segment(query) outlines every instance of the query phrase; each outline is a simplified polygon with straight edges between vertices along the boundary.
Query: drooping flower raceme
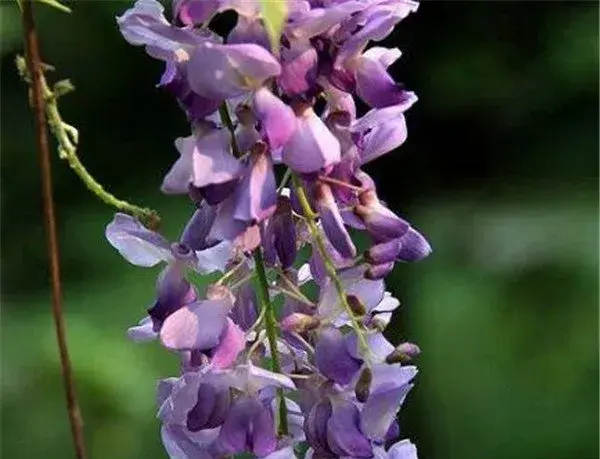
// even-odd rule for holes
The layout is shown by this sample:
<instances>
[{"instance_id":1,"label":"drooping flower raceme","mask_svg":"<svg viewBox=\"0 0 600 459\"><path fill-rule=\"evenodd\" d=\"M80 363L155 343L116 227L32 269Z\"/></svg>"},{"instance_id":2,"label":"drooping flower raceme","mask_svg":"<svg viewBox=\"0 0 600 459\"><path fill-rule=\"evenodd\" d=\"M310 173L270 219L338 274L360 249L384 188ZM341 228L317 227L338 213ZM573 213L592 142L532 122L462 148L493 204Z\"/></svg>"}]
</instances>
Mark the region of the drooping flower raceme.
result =
<instances>
[{"instance_id":1,"label":"drooping flower raceme","mask_svg":"<svg viewBox=\"0 0 600 459\"><path fill-rule=\"evenodd\" d=\"M400 57L400 50L368 45L382 40L418 5L412 0L285 0L287 13L278 46L272 48L260 0L174 0L169 14L157 0L139 0L116 21L125 39L165 64L157 85L174 97L189 122L190 131L174 134L173 164L160 185L163 193L188 196L192 216L174 243L129 216L118 213L106 229L106 238L128 262L141 267L163 266L156 284L156 298L143 318L127 332L134 341L156 341L180 358L180 374L159 381L157 399L161 435L167 454L174 459L215 459L245 453L261 458L280 459L304 458L327 459L341 458L416 459L416 447L401 435L397 416L418 371L410 362L421 350L409 341L393 344L382 334L399 302L386 289L383 279L397 263L421 260L432 251L424 236L385 204L377 194L375 182L362 166L400 147L407 138L405 112L418 100L415 94L394 82L387 69ZM228 10L237 13L236 25L222 36L211 30L212 18ZM360 255L348 229L365 232L371 242ZM212 274L213 284L198 282L198 275ZM298 260L303 247L310 255L307 264ZM362 113L354 103L358 99L369 108Z\"/></svg>"}]
</instances>

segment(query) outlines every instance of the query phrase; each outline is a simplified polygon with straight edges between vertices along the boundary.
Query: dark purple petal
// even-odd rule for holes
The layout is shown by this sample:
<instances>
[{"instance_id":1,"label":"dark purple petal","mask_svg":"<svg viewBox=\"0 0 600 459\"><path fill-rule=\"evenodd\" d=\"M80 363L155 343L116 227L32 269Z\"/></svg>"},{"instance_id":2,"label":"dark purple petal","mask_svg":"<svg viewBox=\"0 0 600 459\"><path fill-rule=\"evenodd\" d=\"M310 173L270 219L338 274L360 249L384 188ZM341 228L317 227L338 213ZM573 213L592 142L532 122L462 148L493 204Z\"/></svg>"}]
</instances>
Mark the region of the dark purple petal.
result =
<instances>
[{"instance_id":1,"label":"dark purple petal","mask_svg":"<svg viewBox=\"0 0 600 459\"><path fill-rule=\"evenodd\" d=\"M313 46L306 42L293 42L291 48L283 48L281 53L282 59L282 70L278 80L279 85L282 90L289 95L296 95L308 92L315 86L317 77L317 63L318 59L317 52Z\"/></svg>"},{"instance_id":2,"label":"dark purple petal","mask_svg":"<svg viewBox=\"0 0 600 459\"><path fill-rule=\"evenodd\" d=\"M347 349L344 337L338 329L332 328L321 330L315 349L315 364L322 374L336 382L343 385L348 384L358 372L361 366L361 362L351 356Z\"/></svg>"},{"instance_id":3,"label":"dark purple petal","mask_svg":"<svg viewBox=\"0 0 600 459\"><path fill-rule=\"evenodd\" d=\"M428 242L418 231L411 227L404 236L401 237L401 249L398 258L403 261L418 261L428 256L432 250L430 245Z\"/></svg>"},{"instance_id":4,"label":"dark purple petal","mask_svg":"<svg viewBox=\"0 0 600 459\"><path fill-rule=\"evenodd\" d=\"M220 5L221 1L219 0L173 0L173 16L179 19L185 26L199 25L207 20L216 12Z\"/></svg>"},{"instance_id":5,"label":"dark purple petal","mask_svg":"<svg viewBox=\"0 0 600 459\"><path fill-rule=\"evenodd\" d=\"M291 203L290 199L281 195L278 199L278 205L277 210L271 222L273 234L273 245L279 259L283 268L287 269L291 267L295 261L297 252L296 231L296 227L293 219Z\"/></svg>"},{"instance_id":6,"label":"dark purple petal","mask_svg":"<svg viewBox=\"0 0 600 459\"><path fill-rule=\"evenodd\" d=\"M248 223L234 219L233 215L236 203L236 196L232 195L219 204L217 211L215 220L207 237L208 242L227 240L232 241L241 236L248 227Z\"/></svg>"},{"instance_id":7,"label":"dark purple petal","mask_svg":"<svg viewBox=\"0 0 600 459\"><path fill-rule=\"evenodd\" d=\"M188 65L188 77L190 86L194 92L211 99L224 99L237 96L260 87L266 79L279 75L281 68L276 58L268 51L262 47L254 44L244 44L222 45L207 43L196 47L191 56Z\"/></svg>"},{"instance_id":8,"label":"dark purple petal","mask_svg":"<svg viewBox=\"0 0 600 459\"><path fill-rule=\"evenodd\" d=\"M158 335L154 329L154 325L151 317L146 316L135 326L131 327L127 330L127 334L129 338L136 342L152 341L152 340L156 339Z\"/></svg>"},{"instance_id":9,"label":"dark purple petal","mask_svg":"<svg viewBox=\"0 0 600 459\"><path fill-rule=\"evenodd\" d=\"M358 408L353 403L340 399L336 399L332 404L332 415L328 422L327 431L328 445L335 454L342 457L349 456L355 458L369 458L373 457L373 453L370 442L361 431L359 426L360 420Z\"/></svg>"},{"instance_id":10,"label":"dark purple petal","mask_svg":"<svg viewBox=\"0 0 600 459\"><path fill-rule=\"evenodd\" d=\"M237 292L235 303L230 315L233 321L245 331L247 331L253 325L257 318L257 314L256 309L258 304L255 290L251 284L246 284Z\"/></svg>"},{"instance_id":11,"label":"dark purple petal","mask_svg":"<svg viewBox=\"0 0 600 459\"><path fill-rule=\"evenodd\" d=\"M315 200L316 208L321 218L323 229L327 237L335 249L345 258L354 258L356 255L356 249L348 232L346 229L338 208L330 188L327 184L321 183L317 183L315 187Z\"/></svg>"},{"instance_id":12,"label":"dark purple petal","mask_svg":"<svg viewBox=\"0 0 600 459\"><path fill-rule=\"evenodd\" d=\"M365 272L365 278L371 280L376 280L385 278L394 268L394 262L388 262L386 263L378 264L369 266L369 267Z\"/></svg>"},{"instance_id":13,"label":"dark purple petal","mask_svg":"<svg viewBox=\"0 0 600 459\"><path fill-rule=\"evenodd\" d=\"M250 163L247 171L238 188L236 196L236 205L233 217L238 220L253 222L259 222L267 218L274 213L277 203L276 181L272 161L268 153L264 144L257 144L253 149L250 159Z\"/></svg>"},{"instance_id":14,"label":"dark purple petal","mask_svg":"<svg viewBox=\"0 0 600 459\"><path fill-rule=\"evenodd\" d=\"M360 204L355 207L354 212L358 217L362 219L368 232L377 239L386 240L398 238L406 234L410 226L407 222L397 216L380 202L373 191L369 190L360 196Z\"/></svg>"},{"instance_id":15,"label":"dark purple petal","mask_svg":"<svg viewBox=\"0 0 600 459\"><path fill-rule=\"evenodd\" d=\"M198 387L197 398L196 403L188 413L186 423L188 430L195 432L204 429L210 429L215 428L223 423L231 402L231 398L229 388L224 386L219 386L207 383L200 383Z\"/></svg>"},{"instance_id":16,"label":"dark purple petal","mask_svg":"<svg viewBox=\"0 0 600 459\"><path fill-rule=\"evenodd\" d=\"M246 452L251 452L258 456L267 455L276 449L277 441L271 411L255 398L243 395L234 402L221 429L218 440L220 448L225 454L236 454Z\"/></svg>"},{"instance_id":17,"label":"dark purple petal","mask_svg":"<svg viewBox=\"0 0 600 459\"><path fill-rule=\"evenodd\" d=\"M332 406L328 397L320 400L313 405L305 419L304 424L304 428L308 444L315 450L317 455L325 457L331 457L333 455L329 448L327 441L327 425L332 413Z\"/></svg>"},{"instance_id":18,"label":"dark purple petal","mask_svg":"<svg viewBox=\"0 0 600 459\"><path fill-rule=\"evenodd\" d=\"M228 44L241 44L246 43L255 44L260 46L267 50L270 50L270 43L268 35L261 21L258 19L246 17L242 15L238 15L237 23L228 36L227 41Z\"/></svg>"},{"instance_id":19,"label":"dark purple petal","mask_svg":"<svg viewBox=\"0 0 600 459\"><path fill-rule=\"evenodd\" d=\"M160 330L160 339L164 346L170 349L177 350L209 349L216 346L226 326L226 316L232 305L226 300L206 300L193 303L177 310L166 318Z\"/></svg>"},{"instance_id":20,"label":"dark purple petal","mask_svg":"<svg viewBox=\"0 0 600 459\"><path fill-rule=\"evenodd\" d=\"M260 88L254 95L252 103L252 108L261 125L261 130L264 134L271 148L274 149L281 147L288 141L296 129L296 118L292 109L275 96L266 88Z\"/></svg>"},{"instance_id":21,"label":"dark purple petal","mask_svg":"<svg viewBox=\"0 0 600 459\"><path fill-rule=\"evenodd\" d=\"M306 108L298 118L298 122L297 129L283 149L283 162L295 171L301 173L310 173L315 172L339 162L341 158L340 144L323 122L315 113L312 108Z\"/></svg>"},{"instance_id":22,"label":"dark purple petal","mask_svg":"<svg viewBox=\"0 0 600 459\"><path fill-rule=\"evenodd\" d=\"M183 244L185 244L193 250L203 250L209 246L206 241L206 238L214 221L216 213L214 208L204 203L194 212L194 213L184 229L180 239Z\"/></svg>"},{"instance_id":23,"label":"dark purple petal","mask_svg":"<svg viewBox=\"0 0 600 459\"><path fill-rule=\"evenodd\" d=\"M112 222L108 224L105 231L105 235L110 244L128 261L137 266L149 267L154 266L163 261L168 261L172 259L169 242L156 232L151 231L146 228L135 218L123 213L116 213Z\"/></svg>"},{"instance_id":24,"label":"dark purple petal","mask_svg":"<svg viewBox=\"0 0 600 459\"><path fill-rule=\"evenodd\" d=\"M406 98L406 92L401 85L397 84L388 73L385 68L380 62L368 59L361 59L360 64L355 73L357 94L368 104L372 107L381 108L401 104Z\"/></svg>"},{"instance_id":25,"label":"dark purple petal","mask_svg":"<svg viewBox=\"0 0 600 459\"><path fill-rule=\"evenodd\" d=\"M153 307L147 310L154 324L155 331L158 331L167 317L187 304L193 303L196 299L196 291L183 276L181 268L175 265L170 265L162 271L157 280L157 299Z\"/></svg>"}]
</instances>

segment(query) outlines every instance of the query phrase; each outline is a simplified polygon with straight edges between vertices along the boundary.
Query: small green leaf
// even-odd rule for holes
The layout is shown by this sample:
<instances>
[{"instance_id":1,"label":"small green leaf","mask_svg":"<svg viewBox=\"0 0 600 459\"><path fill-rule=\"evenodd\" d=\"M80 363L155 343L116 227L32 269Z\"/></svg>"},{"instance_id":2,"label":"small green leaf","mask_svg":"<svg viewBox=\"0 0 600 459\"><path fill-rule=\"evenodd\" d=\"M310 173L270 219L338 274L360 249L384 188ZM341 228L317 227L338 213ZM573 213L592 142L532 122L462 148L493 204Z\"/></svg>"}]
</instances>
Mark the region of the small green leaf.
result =
<instances>
[{"instance_id":1,"label":"small green leaf","mask_svg":"<svg viewBox=\"0 0 600 459\"><path fill-rule=\"evenodd\" d=\"M64 5L57 0L36 0L42 3L44 3L59 10L67 13L71 13L72 11L70 8L65 5Z\"/></svg>"},{"instance_id":2,"label":"small green leaf","mask_svg":"<svg viewBox=\"0 0 600 459\"><path fill-rule=\"evenodd\" d=\"M288 13L287 0L261 0L262 15L265 26L271 42L272 49L275 54L278 54L280 40L284 25L286 21Z\"/></svg>"}]
</instances>

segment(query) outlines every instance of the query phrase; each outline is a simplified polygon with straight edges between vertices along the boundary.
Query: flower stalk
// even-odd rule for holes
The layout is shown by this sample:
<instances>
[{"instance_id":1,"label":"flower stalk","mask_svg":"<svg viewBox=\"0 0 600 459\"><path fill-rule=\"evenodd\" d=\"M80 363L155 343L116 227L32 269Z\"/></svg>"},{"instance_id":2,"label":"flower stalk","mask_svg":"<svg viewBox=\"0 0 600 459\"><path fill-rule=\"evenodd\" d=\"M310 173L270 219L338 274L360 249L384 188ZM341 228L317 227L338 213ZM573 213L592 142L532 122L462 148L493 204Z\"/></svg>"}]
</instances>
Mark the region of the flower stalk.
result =
<instances>
[{"instance_id":1,"label":"flower stalk","mask_svg":"<svg viewBox=\"0 0 600 459\"><path fill-rule=\"evenodd\" d=\"M83 430L83 421L78 401L75 383L68 348L66 327L62 305L62 294L60 272L60 262L57 231L53 197L49 142L46 127L46 121L47 99L44 95L48 89L44 79L35 22L31 0L22 0L22 19L26 51L24 62L31 77L31 99L34 115L37 147L41 173L44 222L47 243L52 291L52 309L65 391L72 437L77 459L86 459L87 455ZM53 112L48 112L50 119Z\"/></svg>"}]
</instances>

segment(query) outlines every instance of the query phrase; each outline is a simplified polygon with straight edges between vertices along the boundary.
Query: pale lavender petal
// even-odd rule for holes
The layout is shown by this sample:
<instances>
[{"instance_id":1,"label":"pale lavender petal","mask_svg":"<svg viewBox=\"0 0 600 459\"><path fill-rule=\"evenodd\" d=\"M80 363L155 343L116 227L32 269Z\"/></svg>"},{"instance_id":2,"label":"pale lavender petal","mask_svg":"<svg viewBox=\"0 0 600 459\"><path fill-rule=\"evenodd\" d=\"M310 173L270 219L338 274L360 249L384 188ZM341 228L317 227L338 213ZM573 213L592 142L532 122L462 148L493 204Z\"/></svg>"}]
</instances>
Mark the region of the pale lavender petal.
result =
<instances>
[{"instance_id":1,"label":"pale lavender petal","mask_svg":"<svg viewBox=\"0 0 600 459\"><path fill-rule=\"evenodd\" d=\"M418 459L416 446L407 439L404 439L391 446L388 452L389 459Z\"/></svg>"},{"instance_id":2,"label":"pale lavender petal","mask_svg":"<svg viewBox=\"0 0 600 459\"><path fill-rule=\"evenodd\" d=\"M233 217L236 201L235 200L236 196L232 195L221 203L217 209L215 220L207 237L208 242L228 240L233 241L241 235L242 235L248 226L246 222L235 220Z\"/></svg>"},{"instance_id":3,"label":"pale lavender petal","mask_svg":"<svg viewBox=\"0 0 600 459\"><path fill-rule=\"evenodd\" d=\"M154 329L153 321L148 315L140 321L138 325L128 328L127 333L128 337L134 341L139 342L151 341L157 338L158 335Z\"/></svg>"},{"instance_id":4,"label":"pale lavender petal","mask_svg":"<svg viewBox=\"0 0 600 459\"><path fill-rule=\"evenodd\" d=\"M397 48L389 48L374 46L365 51L362 56L367 59L377 61L381 64L386 68L388 67L401 57L401 51Z\"/></svg>"},{"instance_id":5,"label":"pale lavender petal","mask_svg":"<svg viewBox=\"0 0 600 459\"><path fill-rule=\"evenodd\" d=\"M237 198L235 210L233 215L234 219L256 223L267 218L275 212L277 201L277 194L276 190L277 186L272 162L264 144L257 144L251 153L250 162L248 169L238 188L236 196Z\"/></svg>"},{"instance_id":6,"label":"pale lavender petal","mask_svg":"<svg viewBox=\"0 0 600 459\"><path fill-rule=\"evenodd\" d=\"M296 129L297 120L294 113L291 108L274 95L266 88L262 88L255 92L252 102L252 108L261 125L261 129L265 136L271 148L276 149L286 144Z\"/></svg>"},{"instance_id":7,"label":"pale lavender petal","mask_svg":"<svg viewBox=\"0 0 600 459\"><path fill-rule=\"evenodd\" d=\"M216 271L221 272L225 272L226 267L234 254L234 249L233 244L229 241L222 241L204 250L195 252L196 262L192 267L193 269L201 274L209 274Z\"/></svg>"},{"instance_id":8,"label":"pale lavender petal","mask_svg":"<svg viewBox=\"0 0 600 459\"><path fill-rule=\"evenodd\" d=\"M238 355L245 347L246 340L244 332L229 318L227 318L226 327L218 345L214 350L211 359L212 366L217 369L223 369L228 367L236 360Z\"/></svg>"},{"instance_id":9,"label":"pale lavender petal","mask_svg":"<svg viewBox=\"0 0 600 459\"><path fill-rule=\"evenodd\" d=\"M364 278L364 267L359 266L344 270L339 273L340 279L347 295L354 295L365 305L368 312L377 306L384 296L385 286L382 280L373 281ZM328 285L321 291L321 297L319 302L318 311L321 316L334 319L338 317L341 319L348 318L339 305L339 296L336 289L333 285Z\"/></svg>"},{"instance_id":10,"label":"pale lavender petal","mask_svg":"<svg viewBox=\"0 0 600 459\"><path fill-rule=\"evenodd\" d=\"M128 261L136 266L149 267L154 266L163 261L170 261L172 258L169 242L159 234L147 229L135 218L123 213L116 213L112 222L108 224L105 231L105 235L110 244Z\"/></svg>"},{"instance_id":11,"label":"pale lavender petal","mask_svg":"<svg viewBox=\"0 0 600 459\"><path fill-rule=\"evenodd\" d=\"M386 339L382 333L370 333L366 335L366 339L369 346L370 351L374 357L376 357L378 361L383 362L388 355L396 348ZM360 351L358 338L355 332L350 332L345 337L345 341L347 349L351 356L357 359L363 360Z\"/></svg>"},{"instance_id":12,"label":"pale lavender petal","mask_svg":"<svg viewBox=\"0 0 600 459\"><path fill-rule=\"evenodd\" d=\"M430 245L428 242L418 231L411 227L404 236L400 239L401 243L401 249L398 258L403 261L418 261L428 256L432 250Z\"/></svg>"},{"instance_id":13,"label":"pale lavender petal","mask_svg":"<svg viewBox=\"0 0 600 459\"><path fill-rule=\"evenodd\" d=\"M329 114L337 112L347 113L350 119L353 120L356 118L356 108L354 99L350 93L341 90L330 84L325 83L326 87L324 92L325 92L327 98L327 102L323 117L326 118Z\"/></svg>"},{"instance_id":14,"label":"pale lavender petal","mask_svg":"<svg viewBox=\"0 0 600 459\"><path fill-rule=\"evenodd\" d=\"M315 172L339 162L341 158L340 146L339 142L319 117L315 113L312 108L308 108L298 117L298 125L295 132L283 149L283 162L297 172L304 173L308 173Z\"/></svg>"},{"instance_id":15,"label":"pale lavender petal","mask_svg":"<svg viewBox=\"0 0 600 459\"><path fill-rule=\"evenodd\" d=\"M161 341L166 348L177 350L209 349L217 345L226 324L226 316L232 306L227 300L206 300L191 304L178 310L165 319L160 332Z\"/></svg>"},{"instance_id":16,"label":"pale lavender petal","mask_svg":"<svg viewBox=\"0 0 600 459\"><path fill-rule=\"evenodd\" d=\"M282 48L281 56L282 60L282 70L278 80L279 85L283 91L289 95L297 95L307 92L315 86L317 77L317 66L318 58L316 49L307 42L292 42L291 48Z\"/></svg>"},{"instance_id":17,"label":"pale lavender petal","mask_svg":"<svg viewBox=\"0 0 600 459\"><path fill-rule=\"evenodd\" d=\"M325 234L333 246L343 258L352 258L356 257L357 252L352 240L345 226L330 188L327 184L321 183L316 183L314 191L316 208L321 218L322 226Z\"/></svg>"},{"instance_id":18,"label":"pale lavender petal","mask_svg":"<svg viewBox=\"0 0 600 459\"><path fill-rule=\"evenodd\" d=\"M352 403L344 400L335 400L332 404L333 409L331 418L328 422L327 431L328 444L334 453L342 457L349 456L353 458L371 458L373 454L370 442L361 431L359 425L360 420L358 408Z\"/></svg>"},{"instance_id":19,"label":"pale lavender petal","mask_svg":"<svg viewBox=\"0 0 600 459\"><path fill-rule=\"evenodd\" d=\"M195 143L189 146L193 148L192 159L192 165L193 169L192 180L193 185L200 188L208 185L221 184L237 179L239 173L241 168L239 161L231 153L230 147L231 137L228 131L224 129L215 129L210 132L205 134L198 138Z\"/></svg>"},{"instance_id":20,"label":"pale lavender petal","mask_svg":"<svg viewBox=\"0 0 600 459\"><path fill-rule=\"evenodd\" d=\"M352 380L359 370L361 366L360 361L352 357L348 351L345 342L344 337L338 329L333 328L329 328L320 331L319 338L315 347L315 364L321 373L336 382L343 385L347 384Z\"/></svg>"},{"instance_id":21,"label":"pale lavender petal","mask_svg":"<svg viewBox=\"0 0 600 459\"><path fill-rule=\"evenodd\" d=\"M188 64L188 77L190 86L194 92L211 99L224 99L240 95L245 92L255 90L262 86L265 80L280 74L281 68L276 58L263 47L253 44L244 44L222 45L207 43L195 48Z\"/></svg>"},{"instance_id":22,"label":"pale lavender petal","mask_svg":"<svg viewBox=\"0 0 600 459\"><path fill-rule=\"evenodd\" d=\"M134 45L144 45L151 56L159 59L166 60L174 58L179 50L192 47L207 39L197 34L191 29L183 29L175 27L168 23L163 14L165 8L156 0L138 0L133 7L117 18L117 23L126 41Z\"/></svg>"},{"instance_id":23,"label":"pale lavender petal","mask_svg":"<svg viewBox=\"0 0 600 459\"><path fill-rule=\"evenodd\" d=\"M175 140L175 145L180 155L179 157L165 176L161 187L161 191L166 194L184 194L188 193L189 187L192 180L192 159L195 143L195 139L192 135L191 137L179 138Z\"/></svg>"},{"instance_id":24,"label":"pale lavender petal","mask_svg":"<svg viewBox=\"0 0 600 459\"><path fill-rule=\"evenodd\" d=\"M294 450L293 446L286 446L288 447L281 448L269 454L262 459L297 459Z\"/></svg>"},{"instance_id":25,"label":"pale lavender petal","mask_svg":"<svg viewBox=\"0 0 600 459\"><path fill-rule=\"evenodd\" d=\"M213 457L208 450L208 445L199 444L191 440L182 427L175 425L163 425L161 428L161 438L166 451L170 458L171 459L213 459Z\"/></svg>"},{"instance_id":26,"label":"pale lavender petal","mask_svg":"<svg viewBox=\"0 0 600 459\"><path fill-rule=\"evenodd\" d=\"M286 35L297 40L307 40L315 36L325 32L342 21L350 17L351 14L364 8L365 6L364 2L356 1L348 1L328 8L313 8L307 11L300 11L290 15L290 21L285 30Z\"/></svg>"},{"instance_id":27,"label":"pale lavender petal","mask_svg":"<svg viewBox=\"0 0 600 459\"><path fill-rule=\"evenodd\" d=\"M406 141L407 135L406 121L404 116L400 115L395 119L376 127L363 137L363 144L360 156L361 164L365 164L399 147Z\"/></svg>"},{"instance_id":28,"label":"pale lavender petal","mask_svg":"<svg viewBox=\"0 0 600 459\"><path fill-rule=\"evenodd\" d=\"M234 387L242 391L246 391L250 387L257 391L269 387L280 387L294 390L296 387L291 379L285 375L272 372L249 363L246 365L238 365L230 372L226 376L227 383L232 387Z\"/></svg>"},{"instance_id":29,"label":"pale lavender petal","mask_svg":"<svg viewBox=\"0 0 600 459\"><path fill-rule=\"evenodd\" d=\"M361 415L361 427L364 433L370 438L383 440L401 405L413 385L409 383L417 373L415 366L407 366L380 364L374 364L373 369L373 378L371 386L371 393L364 406Z\"/></svg>"},{"instance_id":30,"label":"pale lavender petal","mask_svg":"<svg viewBox=\"0 0 600 459\"><path fill-rule=\"evenodd\" d=\"M394 123L400 116L419 100L414 92L407 91L405 94L406 98L400 104L384 108L372 109L363 116L351 124L350 130L358 133L367 131L378 127L387 123Z\"/></svg>"}]
</instances>

